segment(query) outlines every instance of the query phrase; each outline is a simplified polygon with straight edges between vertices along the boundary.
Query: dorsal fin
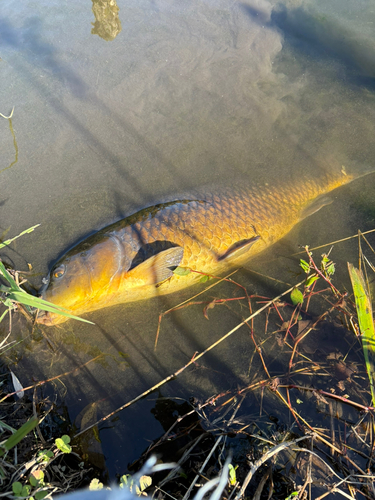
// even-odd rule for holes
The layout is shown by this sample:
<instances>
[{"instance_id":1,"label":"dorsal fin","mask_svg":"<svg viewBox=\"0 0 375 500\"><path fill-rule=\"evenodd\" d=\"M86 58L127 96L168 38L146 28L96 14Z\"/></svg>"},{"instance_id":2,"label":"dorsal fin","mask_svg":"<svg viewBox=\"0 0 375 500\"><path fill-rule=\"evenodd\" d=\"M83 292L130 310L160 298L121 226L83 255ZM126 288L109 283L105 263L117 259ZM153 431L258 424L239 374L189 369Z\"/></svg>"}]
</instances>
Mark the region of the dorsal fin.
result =
<instances>
[{"instance_id":1,"label":"dorsal fin","mask_svg":"<svg viewBox=\"0 0 375 500\"><path fill-rule=\"evenodd\" d=\"M251 238L239 241L229 247L226 252L218 257L218 261L220 261L238 258L240 256L246 253L251 248L254 243L260 239L260 236L257 235Z\"/></svg>"},{"instance_id":2,"label":"dorsal fin","mask_svg":"<svg viewBox=\"0 0 375 500\"><path fill-rule=\"evenodd\" d=\"M126 281L129 286L139 286L150 285L160 283L173 275L172 269L178 266L182 260L184 249L181 247L171 247L149 258L128 272L125 277Z\"/></svg>"}]
</instances>

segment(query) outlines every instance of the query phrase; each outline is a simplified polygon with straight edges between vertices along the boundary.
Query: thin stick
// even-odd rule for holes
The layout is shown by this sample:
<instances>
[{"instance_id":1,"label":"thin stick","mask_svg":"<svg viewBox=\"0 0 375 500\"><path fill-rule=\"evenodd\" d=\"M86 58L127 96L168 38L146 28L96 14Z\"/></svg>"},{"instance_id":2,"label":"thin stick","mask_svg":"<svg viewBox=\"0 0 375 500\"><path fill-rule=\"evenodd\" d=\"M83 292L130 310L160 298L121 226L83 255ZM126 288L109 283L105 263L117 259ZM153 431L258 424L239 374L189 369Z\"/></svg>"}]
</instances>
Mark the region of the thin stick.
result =
<instances>
[{"instance_id":1,"label":"thin stick","mask_svg":"<svg viewBox=\"0 0 375 500\"><path fill-rule=\"evenodd\" d=\"M356 238L358 238L358 234L338 240L318 246L317 247L309 248L310 251L313 251L319 249L349 240ZM375 229L371 230L369 230L365 232L361 233L362 235L371 233L375 232ZM305 253L305 251L301 251L290 255L293 256L299 255Z\"/></svg>"},{"instance_id":2,"label":"thin stick","mask_svg":"<svg viewBox=\"0 0 375 500\"><path fill-rule=\"evenodd\" d=\"M295 440L277 445L272 448L265 453L260 459L251 464L251 468L244 481L239 492L235 498L235 500L239 500L243 496L246 489L253 476L258 469L268 460L273 456L286 449L294 445L298 442L308 438L304 436Z\"/></svg>"},{"instance_id":3,"label":"thin stick","mask_svg":"<svg viewBox=\"0 0 375 500\"><path fill-rule=\"evenodd\" d=\"M58 375L43 381L37 382L34 384L18 391L15 391L11 393L9 393L0 400L0 404L1 403L9 397L14 395L21 391L26 391L43 385L47 383L60 378L64 376L67 376L82 368L86 366L90 363L94 361L103 356L103 354L99 355L76 368L72 370Z\"/></svg>"},{"instance_id":4,"label":"thin stick","mask_svg":"<svg viewBox=\"0 0 375 500\"><path fill-rule=\"evenodd\" d=\"M305 279L296 285L290 288L275 298L271 300L258 310L240 323L217 341L209 346L209 347L199 354L193 356L191 360L181 368L133 399L99 420L76 434L75 437L79 436L92 428L107 420L115 414L132 405L138 401L151 393L179 375L187 368L233 334L253 318L259 314L281 298L289 293L295 288L303 284Z\"/></svg>"}]
</instances>

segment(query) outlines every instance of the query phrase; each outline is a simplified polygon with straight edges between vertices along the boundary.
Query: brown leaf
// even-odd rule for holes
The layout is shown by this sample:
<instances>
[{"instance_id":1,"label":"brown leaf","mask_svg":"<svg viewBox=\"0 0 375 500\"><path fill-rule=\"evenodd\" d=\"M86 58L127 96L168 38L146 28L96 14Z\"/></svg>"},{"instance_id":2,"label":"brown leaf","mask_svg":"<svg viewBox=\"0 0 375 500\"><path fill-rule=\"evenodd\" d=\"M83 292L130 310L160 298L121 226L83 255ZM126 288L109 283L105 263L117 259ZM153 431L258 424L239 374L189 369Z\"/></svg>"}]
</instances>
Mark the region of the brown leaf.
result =
<instances>
[{"instance_id":1,"label":"brown leaf","mask_svg":"<svg viewBox=\"0 0 375 500\"><path fill-rule=\"evenodd\" d=\"M338 361L335 365L335 377L339 380L341 380L350 379L351 375L356 372L355 371L355 367L348 365L343 361Z\"/></svg>"},{"instance_id":2,"label":"brown leaf","mask_svg":"<svg viewBox=\"0 0 375 500\"><path fill-rule=\"evenodd\" d=\"M298 328L297 337L303 334L304 333L312 326L313 322L310 320L301 320L297 322L298 326Z\"/></svg>"},{"instance_id":3,"label":"brown leaf","mask_svg":"<svg viewBox=\"0 0 375 500\"><path fill-rule=\"evenodd\" d=\"M285 331L289 328L290 324L290 323L291 322L287 321L283 323L280 328L281 331Z\"/></svg>"},{"instance_id":4,"label":"brown leaf","mask_svg":"<svg viewBox=\"0 0 375 500\"><path fill-rule=\"evenodd\" d=\"M273 379L269 385L269 387L272 391L276 391L280 383L280 379L278 378L274 378L276 379Z\"/></svg>"},{"instance_id":5,"label":"brown leaf","mask_svg":"<svg viewBox=\"0 0 375 500\"><path fill-rule=\"evenodd\" d=\"M339 353L335 352L332 352L327 355L327 360L336 360L341 359L339 358L343 356Z\"/></svg>"},{"instance_id":6,"label":"brown leaf","mask_svg":"<svg viewBox=\"0 0 375 500\"><path fill-rule=\"evenodd\" d=\"M204 317L208 320L209 318L207 313L209 309L213 309L214 308L216 304L216 300L214 300L207 304L207 305L203 310Z\"/></svg>"},{"instance_id":7,"label":"brown leaf","mask_svg":"<svg viewBox=\"0 0 375 500\"><path fill-rule=\"evenodd\" d=\"M276 333L275 336L276 341L279 347L283 347L284 343L284 339L283 335L279 334L281 333Z\"/></svg>"},{"instance_id":8,"label":"brown leaf","mask_svg":"<svg viewBox=\"0 0 375 500\"><path fill-rule=\"evenodd\" d=\"M345 391L345 385L343 381L342 380L337 383L337 387L342 391Z\"/></svg>"}]
</instances>

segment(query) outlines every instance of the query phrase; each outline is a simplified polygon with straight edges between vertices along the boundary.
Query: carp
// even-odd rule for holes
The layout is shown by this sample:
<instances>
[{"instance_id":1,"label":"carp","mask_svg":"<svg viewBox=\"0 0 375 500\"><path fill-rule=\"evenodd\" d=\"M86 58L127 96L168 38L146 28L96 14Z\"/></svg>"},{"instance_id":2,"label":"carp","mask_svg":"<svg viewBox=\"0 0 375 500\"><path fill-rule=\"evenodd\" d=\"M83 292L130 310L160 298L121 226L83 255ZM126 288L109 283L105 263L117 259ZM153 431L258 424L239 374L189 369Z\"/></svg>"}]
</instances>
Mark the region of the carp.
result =
<instances>
[{"instance_id":1,"label":"carp","mask_svg":"<svg viewBox=\"0 0 375 500\"><path fill-rule=\"evenodd\" d=\"M330 202L325 195L332 190L353 180L354 176L346 174L343 168L338 174L326 174L320 179L301 179L291 184L248 188L241 187L216 190L148 207L95 233L67 252L53 267L40 292L42 298L66 309L72 314L79 315L117 304L141 300L155 296L172 293L195 283L202 278L202 273L216 276L235 266L240 266L284 236L300 221ZM40 312L36 322L47 325L54 325L66 321L67 317L47 312ZM190 273L186 275L174 273L176 267L190 269Z\"/></svg>"}]
</instances>

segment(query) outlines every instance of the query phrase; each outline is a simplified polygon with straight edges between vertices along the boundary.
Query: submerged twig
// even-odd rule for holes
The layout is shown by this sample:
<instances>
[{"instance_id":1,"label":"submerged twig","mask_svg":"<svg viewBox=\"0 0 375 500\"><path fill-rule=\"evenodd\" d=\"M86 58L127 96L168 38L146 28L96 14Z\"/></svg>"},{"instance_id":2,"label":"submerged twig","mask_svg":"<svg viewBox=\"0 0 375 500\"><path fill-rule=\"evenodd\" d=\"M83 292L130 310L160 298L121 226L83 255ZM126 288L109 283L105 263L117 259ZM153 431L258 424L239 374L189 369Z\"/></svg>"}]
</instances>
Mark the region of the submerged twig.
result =
<instances>
[{"instance_id":1,"label":"submerged twig","mask_svg":"<svg viewBox=\"0 0 375 500\"><path fill-rule=\"evenodd\" d=\"M9 116L3 115L5 114L0 113L0 116L5 119L10 120L12 118L14 110L14 105L12 109L12 110Z\"/></svg>"},{"instance_id":2,"label":"submerged twig","mask_svg":"<svg viewBox=\"0 0 375 500\"><path fill-rule=\"evenodd\" d=\"M233 334L253 318L284 296L290 293L295 287L292 287L268 302L262 307L252 314L223 336L217 341L212 344L202 352L193 356L191 360L178 370L133 399L89 426L78 433L74 436L76 437L105 421L117 413L130 406L151 393L179 375L199 359ZM305 281L302 281L295 286L299 286Z\"/></svg>"},{"instance_id":3,"label":"submerged twig","mask_svg":"<svg viewBox=\"0 0 375 500\"><path fill-rule=\"evenodd\" d=\"M304 436L285 443L278 444L269 450L258 460L254 462L251 466L250 470L245 479L241 487L239 492L235 498L235 500L240 500L243 496L248 485L255 473L259 468L264 463L275 455L288 448L303 440L306 440L306 436Z\"/></svg>"}]
</instances>

